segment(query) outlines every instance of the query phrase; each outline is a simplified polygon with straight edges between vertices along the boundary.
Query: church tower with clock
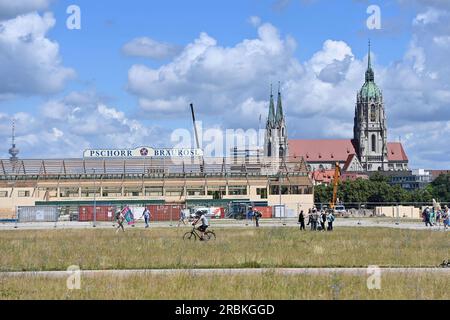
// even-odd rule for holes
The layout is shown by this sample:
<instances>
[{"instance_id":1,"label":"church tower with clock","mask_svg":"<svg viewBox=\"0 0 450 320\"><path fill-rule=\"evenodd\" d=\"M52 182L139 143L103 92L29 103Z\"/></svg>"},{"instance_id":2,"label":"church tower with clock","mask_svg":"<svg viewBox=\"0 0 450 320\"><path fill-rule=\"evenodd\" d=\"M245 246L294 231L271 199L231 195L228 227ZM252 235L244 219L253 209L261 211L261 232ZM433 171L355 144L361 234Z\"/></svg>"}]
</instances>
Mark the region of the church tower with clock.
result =
<instances>
[{"instance_id":1,"label":"church tower with clock","mask_svg":"<svg viewBox=\"0 0 450 320\"><path fill-rule=\"evenodd\" d=\"M357 95L357 101L355 110L354 125L354 137L353 141L358 158L365 171L384 171L388 170L387 126L382 92L376 84L374 77L374 72L372 68L371 62L370 41L369 43L368 66L365 75L365 82L361 89Z\"/></svg>"}]
</instances>

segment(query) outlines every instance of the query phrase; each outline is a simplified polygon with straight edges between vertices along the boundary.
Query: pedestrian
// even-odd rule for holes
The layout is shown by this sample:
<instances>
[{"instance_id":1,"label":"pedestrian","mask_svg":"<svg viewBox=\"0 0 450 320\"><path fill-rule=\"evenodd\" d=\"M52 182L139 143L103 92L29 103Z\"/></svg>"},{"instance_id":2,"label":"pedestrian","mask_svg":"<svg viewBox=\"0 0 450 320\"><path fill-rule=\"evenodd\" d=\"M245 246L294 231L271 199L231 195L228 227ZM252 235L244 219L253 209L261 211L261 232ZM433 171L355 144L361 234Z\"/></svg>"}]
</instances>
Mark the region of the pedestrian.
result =
<instances>
[{"instance_id":1,"label":"pedestrian","mask_svg":"<svg viewBox=\"0 0 450 320\"><path fill-rule=\"evenodd\" d=\"M441 218L442 214L441 210L437 210L436 215L436 222L439 227L441 226Z\"/></svg>"},{"instance_id":2,"label":"pedestrian","mask_svg":"<svg viewBox=\"0 0 450 320\"><path fill-rule=\"evenodd\" d=\"M118 225L116 229L116 233L118 232L120 228L121 228L123 232L125 232L124 228L123 223L125 219L124 215L122 210L118 210L115 215L116 221Z\"/></svg>"},{"instance_id":3,"label":"pedestrian","mask_svg":"<svg viewBox=\"0 0 450 320\"><path fill-rule=\"evenodd\" d=\"M333 231L333 223L335 219L334 214L333 216L333 212L334 211L330 210L328 216L327 215L328 227L328 231Z\"/></svg>"},{"instance_id":4,"label":"pedestrian","mask_svg":"<svg viewBox=\"0 0 450 320\"><path fill-rule=\"evenodd\" d=\"M446 206L445 205L444 211L442 215L443 222L444 226L444 230L447 230L450 224L450 215L449 208Z\"/></svg>"},{"instance_id":5,"label":"pedestrian","mask_svg":"<svg viewBox=\"0 0 450 320\"><path fill-rule=\"evenodd\" d=\"M434 226L435 224L436 218L436 214L434 206L430 212L430 220L429 218L431 226Z\"/></svg>"},{"instance_id":6,"label":"pedestrian","mask_svg":"<svg viewBox=\"0 0 450 320\"><path fill-rule=\"evenodd\" d=\"M317 211L318 210L314 208L312 211L311 218L311 229L312 231L316 231L317 230L317 226L319 217L319 215Z\"/></svg>"},{"instance_id":7,"label":"pedestrian","mask_svg":"<svg viewBox=\"0 0 450 320\"><path fill-rule=\"evenodd\" d=\"M253 208L251 207L249 207L247 212L246 214L246 218L247 220L246 225L250 224L249 223L249 220L253 220Z\"/></svg>"},{"instance_id":8,"label":"pedestrian","mask_svg":"<svg viewBox=\"0 0 450 320\"><path fill-rule=\"evenodd\" d=\"M304 214L302 209L299 215L299 219L298 221L300 225L300 230L305 230L305 219Z\"/></svg>"},{"instance_id":9,"label":"pedestrian","mask_svg":"<svg viewBox=\"0 0 450 320\"><path fill-rule=\"evenodd\" d=\"M141 218L144 217L145 224L145 228L148 228L149 227L149 223L151 214L149 209L146 207L143 212Z\"/></svg>"},{"instance_id":10,"label":"pedestrian","mask_svg":"<svg viewBox=\"0 0 450 320\"><path fill-rule=\"evenodd\" d=\"M430 211L428 207L426 207L424 211L424 216L425 226L428 227L428 225L432 226L430 222Z\"/></svg>"},{"instance_id":11,"label":"pedestrian","mask_svg":"<svg viewBox=\"0 0 450 320\"><path fill-rule=\"evenodd\" d=\"M185 210L187 209L184 209L180 210L180 215L178 223L178 228L182 222L185 226L186 225L186 221L185 221L187 217L186 218L186 214Z\"/></svg>"},{"instance_id":12,"label":"pedestrian","mask_svg":"<svg viewBox=\"0 0 450 320\"><path fill-rule=\"evenodd\" d=\"M326 227L327 215L324 209L323 211L322 209L321 214L321 225L322 231L326 231Z\"/></svg>"},{"instance_id":13,"label":"pedestrian","mask_svg":"<svg viewBox=\"0 0 450 320\"><path fill-rule=\"evenodd\" d=\"M255 220L256 227L259 227L259 220L262 216L262 215L260 211L258 211L255 207L252 214L254 216Z\"/></svg>"}]
</instances>

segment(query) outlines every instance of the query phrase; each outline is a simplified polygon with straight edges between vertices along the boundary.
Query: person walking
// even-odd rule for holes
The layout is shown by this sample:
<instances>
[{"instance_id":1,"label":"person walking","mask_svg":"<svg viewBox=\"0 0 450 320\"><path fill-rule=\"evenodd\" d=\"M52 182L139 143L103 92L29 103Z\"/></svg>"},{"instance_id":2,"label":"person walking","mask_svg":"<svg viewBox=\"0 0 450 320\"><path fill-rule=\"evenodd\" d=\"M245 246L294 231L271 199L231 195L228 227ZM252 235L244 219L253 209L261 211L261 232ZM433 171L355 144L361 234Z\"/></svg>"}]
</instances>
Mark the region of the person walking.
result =
<instances>
[{"instance_id":1,"label":"person walking","mask_svg":"<svg viewBox=\"0 0 450 320\"><path fill-rule=\"evenodd\" d=\"M333 223L335 219L333 212L333 211L330 210L330 211L327 217L328 225L328 229L326 230L330 231L333 231Z\"/></svg>"},{"instance_id":2,"label":"person walking","mask_svg":"<svg viewBox=\"0 0 450 320\"><path fill-rule=\"evenodd\" d=\"M319 217L319 213L318 213L317 209L313 209L312 213L311 224L311 230L315 231L317 230L317 226Z\"/></svg>"},{"instance_id":3,"label":"person walking","mask_svg":"<svg viewBox=\"0 0 450 320\"><path fill-rule=\"evenodd\" d=\"M327 215L324 209L323 211L322 209L321 214L320 220L321 222L321 227L322 231L326 231L326 227Z\"/></svg>"},{"instance_id":4,"label":"person walking","mask_svg":"<svg viewBox=\"0 0 450 320\"><path fill-rule=\"evenodd\" d=\"M249 219L250 221L253 220L253 208L251 207L249 207L247 212L246 215L246 221L247 219L246 225L250 224L249 223Z\"/></svg>"},{"instance_id":5,"label":"person walking","mask_svg":"<svg viewBox=\"0 0 450 320\"><path fill-rule=\"evenodd\" d=\"M255 219L256 228L257 227L259 227L259 220L262 216L261 212L260 212L255 208L254 207L253 213L252 213Z\"/></svg>"},{"instance_id":6,"label":"person walking","mask_svg":"<svg viewBox=\"0 0 450 320\"><path fill-rule=\"evenodd\" d=\"M312 211L310 208L308 211L308 221L307 225L310 226L311 231L312 229Z\"/></svg>"},{"instance_id":7,"label":"person walking","mask_svg":"<svg viewBox=\"0 0 450 320\"><path fill-rule=\"evenodd\" d=\"M149 228L149 223L151 214L149 209L146 207L143 212L141 218L144 217L145 224L145 228Z\"/></svg>"},{"instance_id":8,"label":"person walking","mask_svg":"<svg viewBox=\"0 0 450 320\"><path fill-rule=\"evenodd\" d=\"M186 214L185 210L187 209L181 209L180 211L180 215L178 223L178 228L182 222L185 226L186 225L186 221L185 221L187 217L186 218Z\"/></svg>"},{"instance_id":9,"label":"person walking","mask_svg":"<svg viewBox=\"0 0 450 320\"><path fill-rule=\"evenodd\" d=\"M424 217L425 215L425 226L428 227L428 225L432 226L432 224L430 220L431 215L430 211L431 210L427 207L424 212L425 212Z\"/></svg>"},{"instance_id":10,"label":"person walking","mask_svg":"<svg viewBox=\"0 0 450 320\"><path fill-rule=\"evenodd\" d=\"M450 224L450 214L449 209L446 205L445 207L442 216L442 218L444 226L444 230L447 230Z\"/></svg>"},{"instance_id":11,"label":"person walking","mask_svg":"<svg viewBox=\"0 0 450 320\"><path fill-rule=\"evenodd\" d=\"M115 215L116 221L118 225L116 229L116 233L118 233L119 229L121 228L123 232L125 232L124 228L123 223L125 219L124 215L122 210L118 210Z\"/></svg>"},{"instance_id":12,"label":"person walking","mask_svg":"<svg viewBox=\"0 0 450 320\"><path fill-rule=\"evenodd\" d=\"M304 214L302 209L299 215L299 219L298 221L300 225L300 230L305 230L305 219Z\"/></svg>"}]
</instances>

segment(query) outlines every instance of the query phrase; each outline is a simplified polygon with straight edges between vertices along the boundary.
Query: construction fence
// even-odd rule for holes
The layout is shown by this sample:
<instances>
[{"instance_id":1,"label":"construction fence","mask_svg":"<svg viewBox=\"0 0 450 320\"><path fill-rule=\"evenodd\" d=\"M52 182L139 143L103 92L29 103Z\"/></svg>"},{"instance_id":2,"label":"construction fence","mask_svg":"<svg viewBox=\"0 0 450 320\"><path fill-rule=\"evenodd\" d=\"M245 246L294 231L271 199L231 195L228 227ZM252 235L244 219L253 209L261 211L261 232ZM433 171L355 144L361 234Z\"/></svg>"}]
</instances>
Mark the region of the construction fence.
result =
<instances>
[{"instance_id":1,"label":"construction fence","mask_svg":"<svg viewBox=\"0 0 450 320\"><path fill-rule=\"evenodd\" d=\"M188 219L193 217L197 211L201 211L211 219L249 219L249 211L256 210L262 213L262 219L296 219L302 210L306 217L311 209L330 211L330 205L322 203L282 203L270 206L255 205L251 202L232 202L225 206L215 207L187 207L183 204L168 204L160 205L154 204L146 205L128 206L136 220L142 219L142 215L145 209L149 210L151 215L150 220L154 222L175 222L179 220L183 212ZM17 207L15 217L0 222L17 222L21 223L44 222L72 221L87 222L115 222L117 212L122 210L125 205L103 205L91 206L87 205L77 206L40 206L27 206ZM338 204L332 209L337 217L350 218L378 217L395 218L422 219L422 213L426 207L437 210L442 209L446 206L450 207L450 203L347 203L345 204Z\"/></svg>"}]
</instances>

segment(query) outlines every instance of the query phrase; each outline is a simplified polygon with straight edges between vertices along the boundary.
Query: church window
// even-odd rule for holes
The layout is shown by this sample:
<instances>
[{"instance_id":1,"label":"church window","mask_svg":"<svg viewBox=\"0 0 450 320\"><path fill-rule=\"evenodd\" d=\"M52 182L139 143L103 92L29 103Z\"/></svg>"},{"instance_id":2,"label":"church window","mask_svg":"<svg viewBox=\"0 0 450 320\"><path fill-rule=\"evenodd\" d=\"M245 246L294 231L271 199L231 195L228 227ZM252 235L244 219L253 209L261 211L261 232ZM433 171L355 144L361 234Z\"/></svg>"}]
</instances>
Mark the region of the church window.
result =
<instances>
[{"instance_id":1,"label":"church window","mask_svg":"<svg viewBox=\"0 0 450 320\"><path fill-rule=\"evenodd\" d=\"M282 131L282 137L286 136L285 135L285 129L283 126Z\"/></svg>"},{"instance_id":2,"label":"church window","mask_svg":"<svg viewBox=\"0 0 450 320\"><path fill-rule=\"evenodd\" d=\"M268 157L271 157L272 155L272 144L270 141L268 144Z\"/></svg>"},{"instance_id":3,"label":"church window","mask_svg":"<svg viewBox=\"0 0 450 320\"><path fill-rule=\"evenodd\" d=\"M372 146L371 150L372 148L372 152L376 152L376 135L372 135L372 140L371 142Z\"/></svg>"},{"instance_id":4,"label":"church window","mask_svg":"<svg viewBox=\"0 0 450 320\"><path fill-rule=\"evenodd\" d=\"M371 117L371 122L376 122L376 110L375 105L372 105L371 108L370 119Z\"/></svg>"}]
</instances>

